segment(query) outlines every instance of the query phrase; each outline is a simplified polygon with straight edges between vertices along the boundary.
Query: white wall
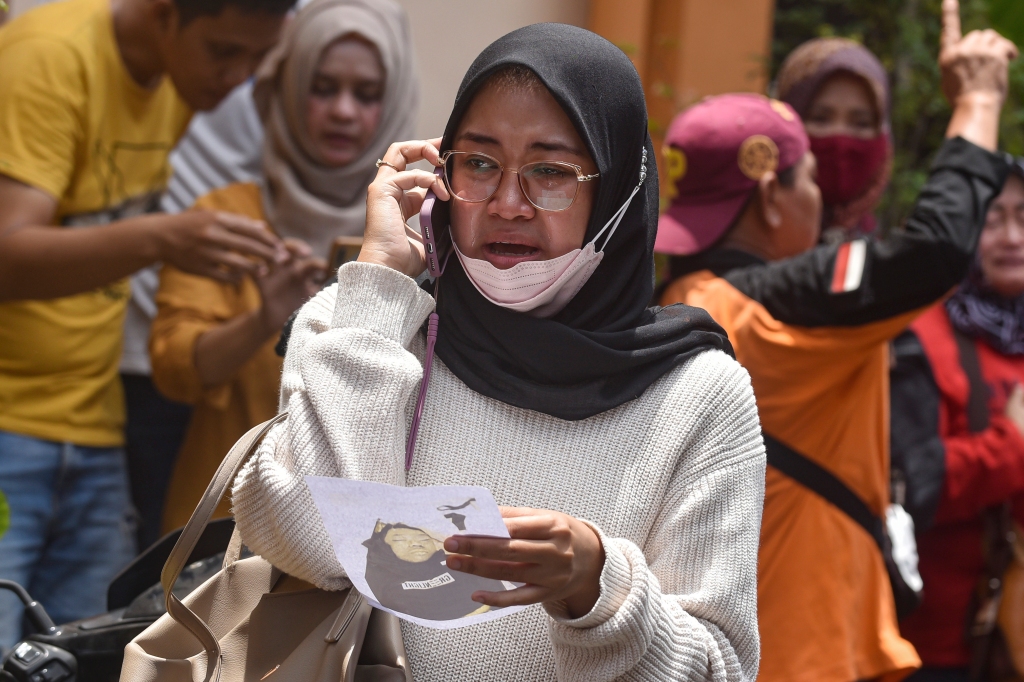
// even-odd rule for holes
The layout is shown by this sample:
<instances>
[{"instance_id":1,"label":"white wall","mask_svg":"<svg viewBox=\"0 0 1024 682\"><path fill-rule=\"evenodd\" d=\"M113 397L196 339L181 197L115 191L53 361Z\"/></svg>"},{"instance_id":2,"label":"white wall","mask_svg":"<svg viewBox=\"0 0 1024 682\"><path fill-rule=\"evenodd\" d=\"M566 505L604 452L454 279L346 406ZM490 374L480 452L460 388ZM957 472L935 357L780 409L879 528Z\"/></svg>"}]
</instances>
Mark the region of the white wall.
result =
<instances>
[{"instance_id":1,"label":"white wall","mask_svg":"<svg viewBox=\"0 0 1024 682\"><path fill-rule=\"evenodd\" d=\"M44 4L50 0L5 0L10 9L8 19L12 18L38 5Z\"/></svg>"},{"instance_id":2,"label":"white wall","mask_svg":"<svg viewBox=\"0 0 1024 682\"><path fill-rule=\"evenodd\" d=\"M440 136L443 132L459 85L465 73L475 57L494 40L519 27L540 22L559 22L585 26L587 21L588 0L398 0L409 14L417 57L421 86L421 102L417 133L419 139Z\"/></svg>"}]
</instances>

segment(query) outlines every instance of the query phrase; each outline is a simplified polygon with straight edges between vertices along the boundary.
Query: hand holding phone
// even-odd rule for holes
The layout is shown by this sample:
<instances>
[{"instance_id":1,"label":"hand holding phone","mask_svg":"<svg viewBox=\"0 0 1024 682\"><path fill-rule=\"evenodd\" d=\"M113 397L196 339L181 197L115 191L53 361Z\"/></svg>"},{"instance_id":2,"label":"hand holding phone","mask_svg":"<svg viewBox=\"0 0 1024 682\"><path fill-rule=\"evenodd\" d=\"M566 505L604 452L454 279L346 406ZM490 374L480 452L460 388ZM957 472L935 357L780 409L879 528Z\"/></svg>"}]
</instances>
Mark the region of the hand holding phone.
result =
<instances>
[{"instance_id":1,"label":"hand holding phone","mask_svg":"<svg viewBox=\"0 0 1024 682\"><path fill-rule=\"evenodd\" d=\"M441 175L424 170L408 169L409 164L422 160L437 166L439 159L440 138L434 140L405 142L393 144L383 158L376 177L369 187L367 197L367 219L363 245L358 258L359 262L373 263L390 267L414 278L428 268L425 239L406 224L407 218L420 211L429 189L439 201L447 201L450 197ZM435 237L433 247L435 260L438 246L443 245Z\"/></svg>"}]
</instances>

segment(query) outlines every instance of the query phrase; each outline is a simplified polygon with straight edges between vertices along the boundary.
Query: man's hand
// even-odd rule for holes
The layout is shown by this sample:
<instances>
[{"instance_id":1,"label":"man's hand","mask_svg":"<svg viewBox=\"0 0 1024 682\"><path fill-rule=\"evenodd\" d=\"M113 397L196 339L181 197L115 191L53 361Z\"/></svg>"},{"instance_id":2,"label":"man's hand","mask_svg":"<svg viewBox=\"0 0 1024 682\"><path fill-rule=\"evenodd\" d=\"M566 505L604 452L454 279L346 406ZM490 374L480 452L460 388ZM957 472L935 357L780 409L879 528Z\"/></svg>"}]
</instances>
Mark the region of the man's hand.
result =
<instances>
[{"instance_id":1,"label":"man's hand","mask_svg":"<svg viewBox=\"0 0 1024 682\"><path fill-rule=\"evenodd\" d=\"M106 224L86 227L60 227L56 225L58 200L44 191L0 174L0 300L50 299L90 291L123 278L157 261L165 261L183 270L223 281L236 281L245 273L257 275L278 259L287 259L287 250L262 222L225 213L194 211L176 215L147 214Z\"/></svg>"},{"instance_id":2,"label":"man's hand","mask_svg":"<svg viewBox=\"0 0 1024 682\"><path fill-rule=\"evenodd\" d=\"M600 595L600 580L605 558L603 546L594 530L578 519L555 511L502 506L501 512L512 539L481 536L451 536L444 542L444 549L451 553L446 560L451 569L498 580L526 584L513 590L501 592L478 591L472 596L474 601L494 607L563 601L570 616L576 618L586 615L595 605Z\"/></svg>"},{"instance_id":3,"label":"man's hand","mask_svg":"<svg viewBox=\"0 0 1024 682\"><path fill-rule=\"evenodd\" d=\"M942 11L943 25L939 58L943 91L954 110L947 132L947 138L960 136L980 146L993 151L997 148L999 115L1007 94L1009 62L1019 56L1016 46L993 30L975 31L962 37L958 0L943 0Z\"/></svg>"},{"instance_id":4,"label":"man's hand","mask_svg":"<svg viewBox=\"0 0 1024 682\"><path fill-rule=\"evenodd\" d=\"M237 282L245 273L257 278L266 273L271 264L283 262L290 257L281 240L268 230L264 222L229 213L194 210L174 215L162 216L161 224L151 226L160 244L160 260L187 272L227 282Z\"/></svg>"},{"instance_id":5,"label":"man's hand","mask_svg":"<svg viewBox=\"0 0 1024 682\"><path fill-rule=\"evenodd\" d=\"M327 265L324 260L312 257L311 249L306 243L299 240L288 239L283 242L288 255L285 261L271 265L268 273L254 278L263 300L260 315L265 327L275 333L279 332L292 313L317 293L326 272Z\"/></svg>"}]
</instances>

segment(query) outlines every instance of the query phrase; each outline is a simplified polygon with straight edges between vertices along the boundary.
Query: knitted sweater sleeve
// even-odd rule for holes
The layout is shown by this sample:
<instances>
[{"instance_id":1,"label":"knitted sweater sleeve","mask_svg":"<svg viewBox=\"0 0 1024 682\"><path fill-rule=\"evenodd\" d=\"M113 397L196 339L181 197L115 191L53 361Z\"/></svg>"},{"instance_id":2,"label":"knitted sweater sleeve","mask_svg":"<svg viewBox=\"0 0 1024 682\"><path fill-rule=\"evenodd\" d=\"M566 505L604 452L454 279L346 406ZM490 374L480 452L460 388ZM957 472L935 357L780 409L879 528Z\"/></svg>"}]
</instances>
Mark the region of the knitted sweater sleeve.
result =
<instances>
[{"instance_id":1,"label":"knitted sweater sleeve","mask_svg":"<svg viewBox=\"0 0 1024 682\"><path fill-rule=\"evenodd\" d=\"M558 605L547 605L560 680L756 680L759 660L756 572L761 513L764 493L765 457L755 402L747 372L723 353L704 353L691 363L683 379L694 384L688 394L701 396L699 428L682 436L682 454L658 518L643 549L626 539L609 537L591 523L601 537L606 555L599 600L589 614L572 621Z\"/></svg>"},{"instance_id":2,"label":"knitted sweater sleeve","mask_svg":"<svg viewBox=\"0 0 1024 682\"><path fill-rule=\"evenodd\" d=\"M267 435L257 452L236 478L232 492L233 511L242 539L253 550L284 571L324 589L341 589L348 584L322 522L308 518L308 511L316 508L303 477L313 475L404 484L405 411L422 377L422 364L408 348L435 302L406 276L387 267L351 262L339 268L338 284L326 289L304 306L295 322L284 365L281 386L281 407L290 417Z\"/></svg>"}]
</instances>

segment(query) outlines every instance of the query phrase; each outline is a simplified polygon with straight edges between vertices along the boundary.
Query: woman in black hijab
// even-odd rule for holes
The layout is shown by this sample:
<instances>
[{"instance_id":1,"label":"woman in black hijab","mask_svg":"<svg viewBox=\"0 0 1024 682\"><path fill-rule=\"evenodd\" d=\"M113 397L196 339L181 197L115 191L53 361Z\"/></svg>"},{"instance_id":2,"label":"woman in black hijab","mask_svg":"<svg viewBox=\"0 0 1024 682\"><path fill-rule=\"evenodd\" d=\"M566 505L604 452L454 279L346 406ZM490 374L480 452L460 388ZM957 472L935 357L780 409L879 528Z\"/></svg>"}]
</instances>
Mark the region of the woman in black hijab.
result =
<instances>
[{"instance_id":1,"label":"woman in black hijab","mask_svg":"<svg viewBox=\"0 0 1024 682\"><path fill-rule=\"evenodd\" d=\"M501 505L511 539L453 535L444 542L449 570L524 585L511 591L476 591L472 601L493 608L540 603L483 625L443 631L402 623L410 663L416 680L545 679L753 680L757 674L756 561L764 477L764 452L749 378L732 357L729 340L704 311L683 306L647 309L653 290L653 246L657 225L657 182L640 78L621 50L587 30L542 23L521 29L496 41L478 57L464 79L443 139L397 143L389 149L368 192L367 227L359 261L341 266L337 282L303 307L291 335L282 382L282 406L289 414L236 481L233 500L238 526L247 544L280 568L328 590L347 585L302 479L307 475L335 476L405 485L477 485L489 488ZM405 218L419 211L428 188L437 195L430 226L444 232L450 225L454 246L443 275L421 290L412 279L426 268L424 239L405 227ZM442 169L444 177L406 167L422 159Z\"/></svg>"},{"instance_id":2,"label":"woman in black hijab","mask_svg":"<svg viewBox=\"0 0 1024 682\"><path fill-rule=\"evenodd\" d=\"M541 24L514 32L491 45L478 57L463 80L440 149L450 150L460 122L478 90L495 74L511 67L526 68L536 74L571 120L592 157L600 178L584 241L590 242L646 176L604 251L605 256L597 276L590 279L562 311L549 320L526 316L492 304L478 293L455 257L441 282L438 313L444 332L438 335L437 354L470 388L496 399L565 419L584 419L640 395L649 384L694 353L714 347L732 352L726 335L703 310L682 307L657 310L646 308L653 295L654 275L652 251L658 215L658 184L642 86L630 62L613 46L589 32L557 24ZM437 159L429 145L395 145L385 159L404 166L406 153L418 154L434 163ZM444 225L447 205L436 209L436 224ZM413 258L409 268L422 271L422 260ZM419 172L412 177L421 184L430 178ZM389 178L392 169L384 168L377 179ZM416 251L423 247L414 239L410 246Z\"/></svg>"}]
</instances>

